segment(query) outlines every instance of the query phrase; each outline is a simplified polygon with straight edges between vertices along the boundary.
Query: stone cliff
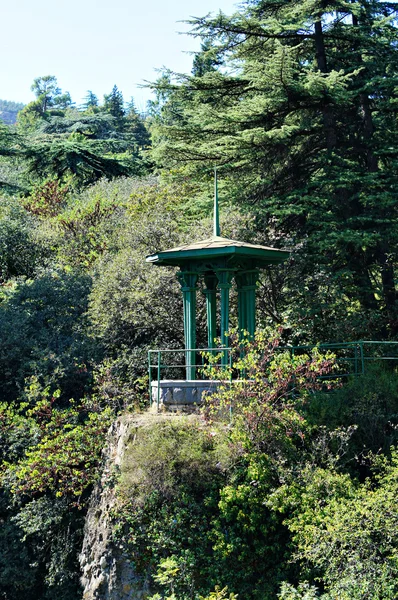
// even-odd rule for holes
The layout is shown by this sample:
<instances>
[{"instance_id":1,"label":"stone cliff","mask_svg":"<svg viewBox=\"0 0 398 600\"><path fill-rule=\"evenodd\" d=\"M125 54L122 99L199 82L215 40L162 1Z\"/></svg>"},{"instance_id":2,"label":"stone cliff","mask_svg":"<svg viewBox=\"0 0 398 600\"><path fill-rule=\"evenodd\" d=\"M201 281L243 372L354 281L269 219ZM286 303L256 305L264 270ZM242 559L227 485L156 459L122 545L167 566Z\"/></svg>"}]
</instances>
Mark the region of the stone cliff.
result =
<instances>
[{"instance_id":1,"label":"stone cliff","mask_svg":"<svg viewBox=\"0 0 398 600\"><path fill-rule=\"evenodd\" d=\"M124 454L129 445L134 443L138 433L143 428L170 419L175 421L181 417L177 414L166 413L158 414L147 413L140 415L126 415L115 421L108 433L108 442L103 452L103 468L101 478L93 491L85 525L83 546L79 557L82 575L83 600L141 600L150 595L147 582L135 573L134 566L122 544L114 539L113 533L116 522L115 515L117 511L118 499L115 490L123 463Z\"/></svg>"},{"instance_id":2,"label":"stone cliff","mask_svg":"<svg viewBox=\"0 0 398 600\"><path fill-rule=\"evenodd\" d=\"M112 513L117 502L114 487L127 443L134 436L134 432L140 425L140 418L136 416L124 416L113 424L108 435L108 444L104 451L104 464L101 479L93 491L86 520L83 545L80 557L80 562L82 573L81 582L84 589L83 600L138 600L145 597L145 583L135 575L133 566L121 547L113 539L113 518Z\"/></svg>"}]
</instances>

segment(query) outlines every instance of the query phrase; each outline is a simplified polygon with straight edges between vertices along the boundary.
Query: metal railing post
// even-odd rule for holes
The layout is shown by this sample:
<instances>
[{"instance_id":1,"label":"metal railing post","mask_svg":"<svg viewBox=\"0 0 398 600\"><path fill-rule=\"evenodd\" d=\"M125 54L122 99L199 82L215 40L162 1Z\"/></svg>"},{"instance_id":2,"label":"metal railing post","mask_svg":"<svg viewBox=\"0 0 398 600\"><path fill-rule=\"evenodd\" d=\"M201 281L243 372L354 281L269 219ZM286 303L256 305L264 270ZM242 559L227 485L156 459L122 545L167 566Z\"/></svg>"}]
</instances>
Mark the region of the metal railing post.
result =
<instances>
[{"instance_id":1,"label":"metal railing post","mask_svg":"<svg viewBox=\"0 0 398 600\"><path fill-rule=\"evenodd\" d=\"M158 354L157 374L157 410L159 413L160 401L160 386L161 366L161 352L159 349Z\"/></svg>"},{"instance_id":2,"label":"metal railing post","mask_svg":"<svg viewBox=\"0 0 398 600\"><path fill-rule=\"evenodd\" d=\"M354 350L354 372L356 376L358 373L358 347L359 346L355 345Z\"/></svg>"},{"instance_id":3,"label":"metal railing post","mask_svg":"<svg viewBox=\"0 0 398 600\"><path fill-rule=\"evenodd\" d=\"M149 393L150 407L152 407L152 396L151 377L151 352L149 349L148 354L148 371L149 389Z\"/></svg>"},{"instance_id":4,"label":"metal railing post","mask_svg":"<svg viewBox=\"0 0 398 600\"><path fill-rule=\"evenodd\" d=\"M361 359L362 375L366 374L365 373L365 369L364 352L364 346L362 340L359 344L361 353Z\"/></svg>"},{"instance_id":5,"label":"metal railing post","mask_svg":"<svg viewBox=\"0 0 398 600\"><path fill-rule=\"evenodd\" d=\"M201 361L203 370L207 362L207 356L203 352L209 353L211 359L212 371L220 368L220 377L225 381L229 380L231 386L233 381L233 374L243 379L247 375L243 370L233 371L233 362L232 349L228 347L216 347L197 349L193 348L177 349L166 349L162 350L154 349L148 351L148 381L151 407L157 401L157 409L160 409L161 392L160 385L162 368L174 374L173 369L178 369L178 373L187 366L179 363L178 354L184 357L187 353L196 354L200 352L202 360L197 364L187 363L194 369L199 368ZM289 352L292 360L300 356L302 352L307 352L314 348L318 347L320 351L325 352L329 350L336 354L337 371L324 376L320 376L319 379L332 378L337 379L347 377L364 375L366 370L366 361L398 361L398 352L374 351L372 349L398 348L398 341L383 341L362 340L353 342L331 343L316 346L309 345L280 347L284 352ZM294 374L289 387L289 391L295 398L297 381ZM154 383L153 372L157 368L157 399L153 393L152 383ZM157 361L151 358L157 353ZM226 371L229 367L229 377L226 376ZM201 378L205 377L202 372ZM368 354L365 357L365 350ZM176 353L177 358L173 358ZM216 358L213 363L214 355Z\"/></svg>"}]
</instances>

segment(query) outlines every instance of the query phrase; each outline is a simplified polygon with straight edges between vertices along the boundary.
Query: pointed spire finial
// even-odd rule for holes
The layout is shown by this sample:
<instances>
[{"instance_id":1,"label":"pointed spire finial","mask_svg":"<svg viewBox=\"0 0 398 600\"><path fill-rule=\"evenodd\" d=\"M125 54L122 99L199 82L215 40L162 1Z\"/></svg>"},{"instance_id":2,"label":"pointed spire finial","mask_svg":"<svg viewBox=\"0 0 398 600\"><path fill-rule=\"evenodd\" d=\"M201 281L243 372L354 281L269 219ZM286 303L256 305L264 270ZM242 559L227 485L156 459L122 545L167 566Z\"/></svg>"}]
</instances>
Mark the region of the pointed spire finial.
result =
<instances>
[{"instance_id":1,"label":"pointed spire finial","mask_svg":"<svg viewBox=\"0 0 398 600\"><path fill-rule=\"evenodd\" d=\"M218 201L218 190L217 171L217 167L215 167L214 170L214 224L213 235L216 236L220 236L219 210Z\"/></svg>"}]
</instances>

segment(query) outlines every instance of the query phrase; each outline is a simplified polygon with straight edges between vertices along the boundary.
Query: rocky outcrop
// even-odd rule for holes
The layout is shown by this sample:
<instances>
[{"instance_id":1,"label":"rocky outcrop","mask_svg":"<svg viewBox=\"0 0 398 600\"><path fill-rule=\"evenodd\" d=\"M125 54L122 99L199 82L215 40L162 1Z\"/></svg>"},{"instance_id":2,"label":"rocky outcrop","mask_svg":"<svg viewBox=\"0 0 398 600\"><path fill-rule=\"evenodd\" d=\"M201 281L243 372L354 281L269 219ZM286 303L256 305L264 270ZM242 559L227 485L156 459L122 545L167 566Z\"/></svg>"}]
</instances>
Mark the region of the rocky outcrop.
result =
<instances>
[{"instance_id":1,"label":"rocky outcrop","mask_svg":"<svg viewBox=\"0 0 398 600\"><path fill-rule=\"evenodd\" d=\"M134 573L134 567L121 545L114 542L112 532L114 523L112 514L116 507L117 500L114 490L114 486L128 440L132 438L136 429L141 426L141 418L136 416L124 416L113 424L109 432L109 442L104 451L104 466L101 479L93 491L86 520L83 545L80 557L80 562L82 573L81 581L83 588L83 600L139 600L146 597L148 591L144 581Z\"/></svg>"},{"instance_id":2,"label":"rocky outcrop","mask_svg":"<svg viewBox=\"0 0 398 600\"><path fill-rule=\"evenodd\" d=\"M83 547L79 557L81 569L81 581L83 588L83 600L143 600L149 596L150 592L147 581L136 573L132 562L123 544L115 540L113 532L117 524L118 504L119 500L114 487L119 481L121 472L126 474L130 466L124 462L126 451L140 436L140 431L146 427L152 428L156 423L172 420L185 419L196 419L194 414L185 416L181 413L155 412L156 406L153 406L153 412L133 415L125 415L113 423L108 433L108 443L103 452L103 469L101 478L93 491L85 523Z\"/></svg>"}]
</instances>

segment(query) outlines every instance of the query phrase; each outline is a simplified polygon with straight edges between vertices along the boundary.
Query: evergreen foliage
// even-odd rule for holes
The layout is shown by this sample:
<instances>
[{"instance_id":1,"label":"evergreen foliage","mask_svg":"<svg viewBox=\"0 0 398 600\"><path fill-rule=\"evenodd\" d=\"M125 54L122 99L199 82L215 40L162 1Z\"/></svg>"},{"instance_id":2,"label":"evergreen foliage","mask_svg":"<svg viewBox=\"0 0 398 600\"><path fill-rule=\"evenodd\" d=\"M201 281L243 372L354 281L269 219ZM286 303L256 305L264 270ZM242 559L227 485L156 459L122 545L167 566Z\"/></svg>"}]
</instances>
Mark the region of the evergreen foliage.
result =
<instances>
[{"instance_id":1,"label":"evergreen foliage","mask_svg":"<svg viewBox=\"0 0 398 600\"><path fill-rule=\"evenodd\" d=\"M45 248L45 240L40 238L35 221L21 206L15 199L3 197L0 204L0 282L3 284L13 277L25 276L30 277L34 276L40 266L44 266L46 262L46 258L51 252Z\"/></svg>"},{"instance_id":2,"label":"evergreen foliage","mask_svg":"<svg viewBox=\"0 0 398 600\"><path fill-rule=\"evenodd\" d=\"M108 426L124 411L139 412L148 407L147 350L184 346L181 292L172 269L155 269L144 262L145 254L211 235L212 168L219 165L223 236L293 250L289 263L264 270L258 286L258 335L253 343L237 343L232 330L234 385L221 386L196 417L142 415L137 434L128 446L120 475L115 474L117 499L112 516L114 541L150 588L151 600L394 600L397 596L397 430L398 396L396 359L366 365L366 374L333 385L334 357L330 354L291 355L285 344L367 338L396 339L398 320L396 298L397 246L397 37L396 4L373 0L346 2L248 0L231 16L220 14L192 20L192 33L203 41L189 76L178 76L166 70L154 86L156 95L145 118L115 85L102 104L91 90L78 109L51 74L33 81L34 101L19 111L16 128L0 123L0 519L0 596L6 600L80 600L78 560L89 496L101 473L101 454ZM205 346L205 299L198 293L198 344ZM209 356L205 376L230 379L230 370L221 371ZM232 325L236 320L236 296L231 294ZM156 166L162 177L150 176Z\"/></svg>"},{"instance_id":3,"label":"evergreen foliage","mask_svg":"<svg viewBox=\"0 0 398 600\"><path fill-rule=\"evenodd\" d=\"M90 287L90 280L87 276L76 273L69 274L50 270L39 275L33 280L23 281L5 289L0 306L0 362L1 366L0 385L1 398L11 401L20 397L26 383L33 377L37 377L44 387L50 386L54 390L63 383L66 395L77 399L83 395L90 378L90 345L84 330L85 313L87 309L87 298Z\"/></svg>"},{"instance_id":4,"label":"evergreen foliage","mask_svg":"<svg viewBox=\"0 0 398 600\"><path fill-rule=\"evenodd\" d=\"M126 112L126 122L125 126L127 130L134 138L139 148L149 148L150 144L150 135L148 130L145 126L144 120L137 110L135 106L134 99L132 98L127 107Z\"/></svg>"},{"instance_id":5,"label":"evergreen foliage","mask_svg":"<svg viewBox=\"0 0 398 600\"><path fill-rule=\"evenodd\" d=\"M99 103L98 97L90 90L88 90L87 93L86 97L84 99L84 104L80 108L84 111L92 110L94 112L97 107L98 107Z\"/></svg>"},{"instance_id":6,"label":"evergreen foliage","mask_svg":"<svg viewBox=\"0 0 398 600\"><path fill-rule=\"evenodd\" d=\"M80 134L85 139L115 139L115 118L108 114L89 114L73 113L69 115L62 117L57 116L49 118L41 123L38 129L38 133L49 135L55 134L60 135L67 134L70 136L73 134Z\"/></svg>"},{"instance_id":7,"label":"evergreen foliage","mask_svg":"<svg viewBox=\"0 0 398 600\"><path fill-rule=\"evenodd\" d=\"M372 319L373 335L394 336L396 327L395 252L397 242L395 192L397 188L396 119L395 99L397 58L396 6L392 3L374 2L339 3L254 1L246 3L242 10L229 17L223 14L192 20L193 34L205 40L207 51L199 56L222 62L223 69L197 70L189 77L180 77L174 85L163 79L155 87L166 99L157 118L155 156L160 164L172 168L186 164L185 172L200 177L216 163L228 181L229 192L241 205L253 207L259 221L279 245L284 237L298 250L300 261L298 276L305 284L307 306L295 318L315 319L317 340L325 324L318 319L335 294L348 311ZM329 327L337 327L338 319L327 306ZM302 304L293 290L292 303Z\"/></svg>"},{"instance_id":8,"label":"evergreen foliage","mask_svg":"<svg viewBox=\"0 0 398 600\"><path fill-rule=\"evenodd\" d=\"M21 110L18 116L17 128L19 136L3 125L0 130L0 157L15 157L20 173L18 179L21 188L26 191L49 178L56 178L63 182L72 182L78 188L85 187L103 177L110 178L132 175L140 176L149 173L150 165L140 151L150 146L149 134L143 120L135 110L133 100L130 104L126 115L122 93L115 86L110 94L105 96L103 105L99 107L98 98L89 91L81 110L74 108L69 92L63 93L58 86L56 77L48 76L35 78L32 88L37 98ZM10 188L15 182L4 181L4 185ZM15 169L15 165L3 161L3 164Z\"/></svg>"},{"instance_id":9,"label":"evergreen foliage","mask_svg":"<svg viewBox=\"0 0 398 600\"><path fill-rule=\"evenodd\" d=\"M64 182L72 179L78 187L91 184L103 177L111 178L124 176L130 173L129 165L123 163L115 158L105 155L104 144L99 143L90 145L74 140L48 140L36 142L26 149L25 156L28 165L27 173L41 179L48 177L54 177ZM140 174L140 169L138 165L136 174Z\"/></svg>"},{"instance_id":10,"label":"evergreen foliage","mask_svg":"<svg viewBox=\"0 0 398 600\"><path fill-rule=\"evenodd\" d=\"M111 93L104 96L104 101L103 110L108 113L112 115L115 119L118 127L122 127L124 120L125 115L124 102L122 93L118 89L116 85L112 89Z\"/></svg>"}]
</instances>

